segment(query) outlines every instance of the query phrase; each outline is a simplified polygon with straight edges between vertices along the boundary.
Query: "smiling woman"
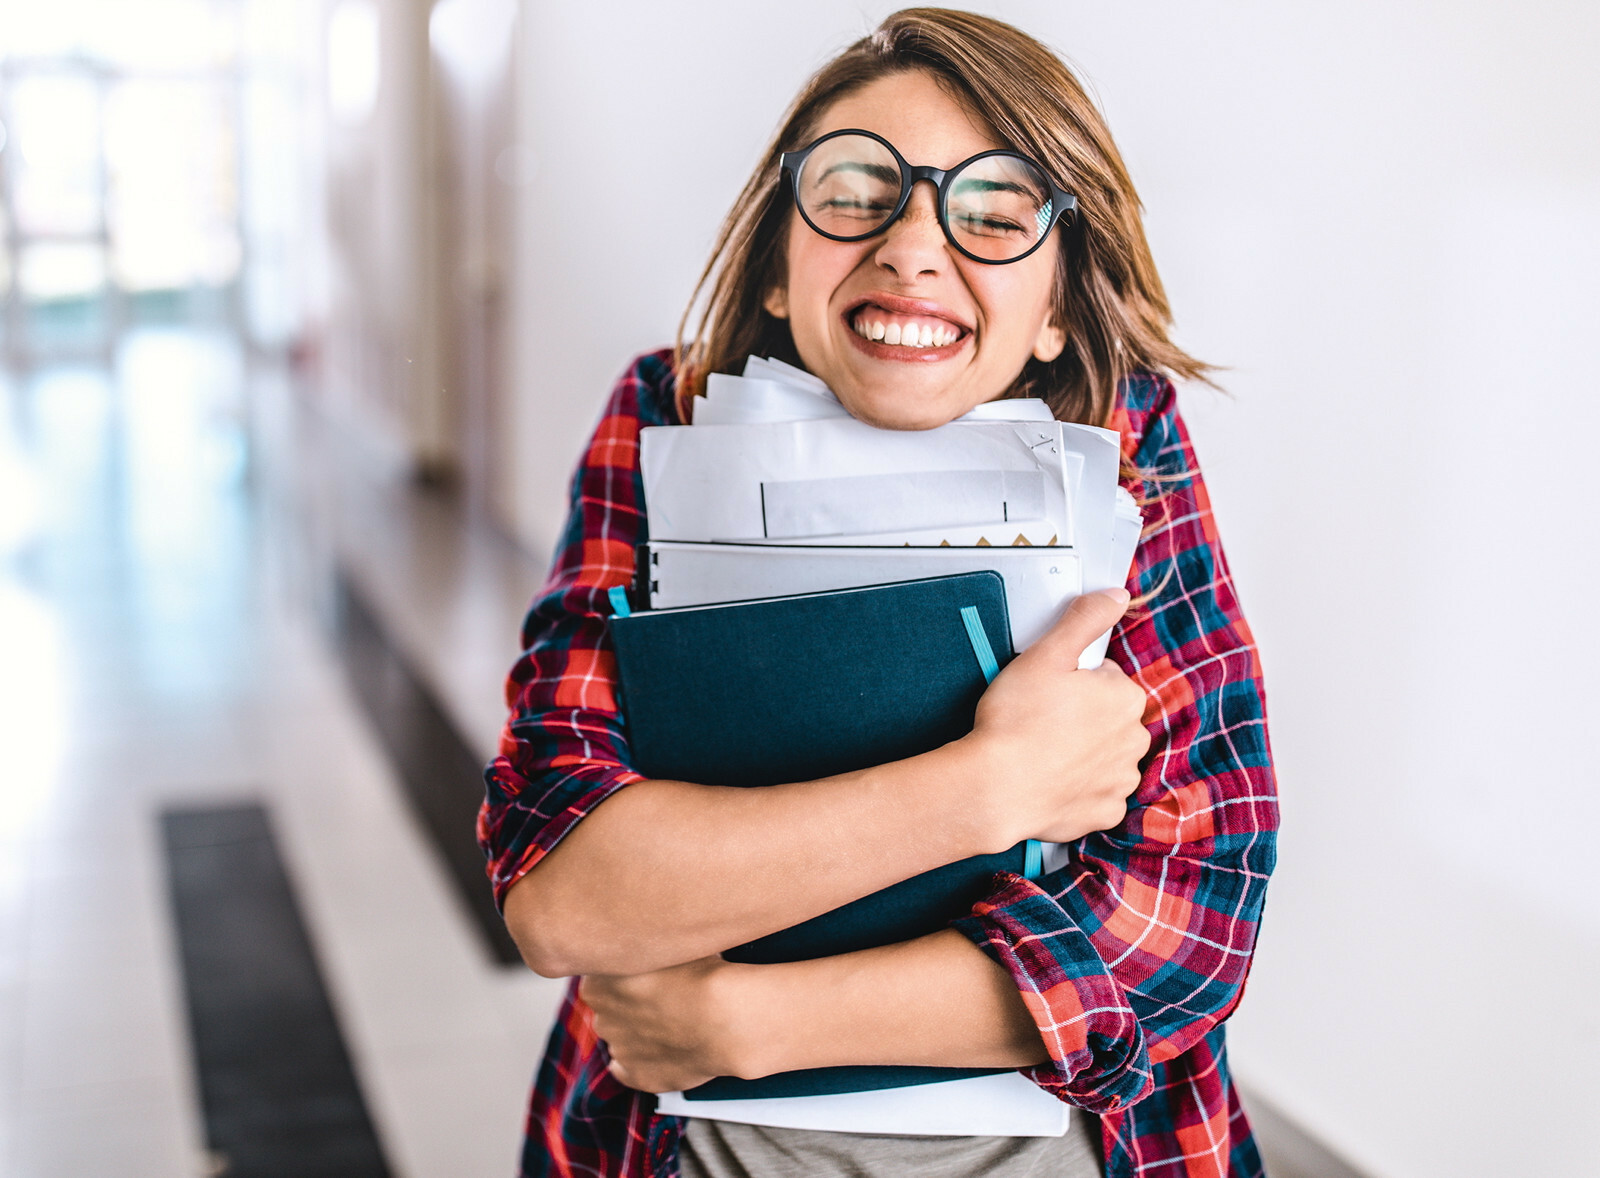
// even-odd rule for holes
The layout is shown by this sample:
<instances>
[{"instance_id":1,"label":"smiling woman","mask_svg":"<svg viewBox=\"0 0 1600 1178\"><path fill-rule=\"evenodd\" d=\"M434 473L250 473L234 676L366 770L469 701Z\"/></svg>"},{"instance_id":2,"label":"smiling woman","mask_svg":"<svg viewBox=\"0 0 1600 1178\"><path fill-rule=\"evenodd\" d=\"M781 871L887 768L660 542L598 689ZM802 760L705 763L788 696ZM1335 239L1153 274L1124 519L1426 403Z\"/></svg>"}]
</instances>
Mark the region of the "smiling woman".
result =
<instances>
[{"instance_id":1,"label":"smiling woman","mask_svg":"<svg viewBox=\"0 0 1600 1178\"><path fill-rule=\"evenodd\" d=\"M1168 340L1168 310L1139 222L1138 201L1100 117L1059 59L1016 28L969 14L918 8L894 15L810 80L729 216L700 285L706 296L692 339L639 360L617 388L573 483L572 512L547 586L529 614L501 756L490 767L480 834L509 927L531 967L549 976L579 975L548 1048L530 1111L524 1175L1002 1174L1215 1176L1259 1174L1261 1163L1227 1071L1222 1026L1242 992L1273 857L1274 790L1255 649L1235 599L1170 381L1205 370ZM1121 434L1125 488L1153 514L1126 590L1085 595L992 681L968 735L921 755L831 777L744 790L644 778L631 767L606 619L648 527L639 466L639 429L681 423L710 374L736 372L751 353L786 360L820 379L854 418L885 429L936 429L997 398L1040 396L1059 419L1112 427ZM693 1118L660 1115L656 1098L712 1079L880 1064L1022 1071L1054 1118L1001 1128L934 1125L931 1137L802 1129L792 1098L710 1102ZM1036 880L1002 871L973 910L929 936L837 956L769 965L729 963L721 953L943 865L1028 840L1070 844L1068 859ZM907 1105L936 1098L928 1089L900 1088L828 1099ZM1115 622L1107 664L1077 671L1083 648Z\"/></svg>"}]
</instances>

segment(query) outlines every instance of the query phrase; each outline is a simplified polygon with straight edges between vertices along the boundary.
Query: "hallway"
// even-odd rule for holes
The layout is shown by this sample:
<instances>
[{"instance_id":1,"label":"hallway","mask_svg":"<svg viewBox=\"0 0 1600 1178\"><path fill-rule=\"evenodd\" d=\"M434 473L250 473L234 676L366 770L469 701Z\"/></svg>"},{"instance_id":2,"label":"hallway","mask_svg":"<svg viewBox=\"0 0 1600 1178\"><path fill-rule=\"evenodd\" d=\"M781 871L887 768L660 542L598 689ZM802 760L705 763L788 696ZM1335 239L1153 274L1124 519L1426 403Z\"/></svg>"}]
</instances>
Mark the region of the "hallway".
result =
<instances>
[{"instance_id":1,"label":"hallway","mask_svg":"<svg viewBox=\"0 0 1600 1178\"><path fill-rule=\"evenodd\" d=\"M0 0L0 1178L503 1178L514 1173L529 1082L563 986L522 969L493 910L471 829L524 611L564 525L572 466L628 358L672 342L720 225L804 80L897 5L565 4L496 0ZM1549 437L1584 439L1600 428L1589 355L1600 305L1600 5L1558 0L1536 5L1093 5L1011 0L981 7L1060 51L1106 115L1135 185L1181 348L1213 364L1223 392L1185 381L1177 395L1267 676L1283 835L1246 998L1228 1023L1229 1057L1273 1178L1591 1176L1600 926L1588 833L1600 826L1600 788L1581 720L1600 710L1600 612L1546 609L1549 588L1596 580L1589 511L1562 495Z\"/></svg>"},{"instance_id":2,"label":"hallway","mask_svg":"<svg viewBox=\"0 0 1600 1178\"><path fill-rule=\"evenodd\" d=\"M188 1051L185 993L169 900L161 813L259 802L265 809L370 1113L393 1172L413 1176L507 1173L514 1155L528 1078L560 987L496 960L340 666L336 634L339 564L418 663L450 649L459 691L446 704L481 761L496 724L494 688L513 654L516 618L538 572L498 540L461 534L434 506L397 517L382 508L410 490L353 475L350 462L318 466L317 418L297 407L286 370L248 362L231 337L191 329L138 330L120 341L112 366L51 365L0 386L0 997L0 1172L26 1176L222 1174L226 1159L202 1157L205 1134Z\"/></svg>"}]
</instances>

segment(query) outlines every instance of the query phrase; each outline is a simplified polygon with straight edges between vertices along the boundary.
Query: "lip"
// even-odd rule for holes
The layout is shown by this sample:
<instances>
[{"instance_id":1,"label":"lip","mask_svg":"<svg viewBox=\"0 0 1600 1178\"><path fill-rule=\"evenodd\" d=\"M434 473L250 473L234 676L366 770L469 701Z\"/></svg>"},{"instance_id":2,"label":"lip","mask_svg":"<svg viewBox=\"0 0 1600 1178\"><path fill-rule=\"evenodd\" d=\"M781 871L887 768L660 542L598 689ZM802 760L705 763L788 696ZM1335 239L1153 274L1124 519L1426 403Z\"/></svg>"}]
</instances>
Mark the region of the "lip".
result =
<instances>
[{"instance_id":1,"label":"lip","mask_svg":"<svg viewBox=\"0 0 1600 1178\"><path fill-rule=\"evenodd\" d=\"M849 340L860 351L871 358L903 362L938 362L954 356L967 347L973 337L973 327L936 302L875 291L852 300L841 313L840 322ZM939 318L958 328L961 333L956 340L940 347L910 348L865 339L854 330L851 320L859 308L871 304L893 314Z\"/></svg>"}]
</instances>

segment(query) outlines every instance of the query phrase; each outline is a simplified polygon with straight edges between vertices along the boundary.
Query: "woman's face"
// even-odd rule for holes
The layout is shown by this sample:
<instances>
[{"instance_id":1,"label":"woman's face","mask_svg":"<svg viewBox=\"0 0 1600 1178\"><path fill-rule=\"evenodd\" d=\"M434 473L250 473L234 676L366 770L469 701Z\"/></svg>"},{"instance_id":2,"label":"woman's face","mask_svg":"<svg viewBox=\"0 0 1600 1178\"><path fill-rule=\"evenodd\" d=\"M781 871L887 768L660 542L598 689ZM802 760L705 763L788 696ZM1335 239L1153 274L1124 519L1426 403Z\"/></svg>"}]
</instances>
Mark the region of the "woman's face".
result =
<instances>
[{"instance_id":1,"label":"woman's face","mask_svg":"<svg viewBox=\"0 0 1600 1178\"><path fill-rule=\"evenodd\" d=\"M849 244L824 238L791 212L786 240L787 282L769 291L764 304L769 313L788 320L799 356L811 372L826 382L854 417L884 428L923 429L941 425L1006 392L1030 356L1052 361L1064 347L1064 336L1054 320L1052 290L1060 243L1053 239L1027 258L1001 266L972 262L950 245L937 222L935 189L918 182L903 214L883 235ZM823 113L816 135L852 127L876 132L895 146L909 163L947 169L980 152L1009 146L1000 142L928 73L917 71L886 76L841 99ZM870 339L877 325L901 327L902 338L929 334L949 342L919 346Z\"/></svg>"}]
</instances>

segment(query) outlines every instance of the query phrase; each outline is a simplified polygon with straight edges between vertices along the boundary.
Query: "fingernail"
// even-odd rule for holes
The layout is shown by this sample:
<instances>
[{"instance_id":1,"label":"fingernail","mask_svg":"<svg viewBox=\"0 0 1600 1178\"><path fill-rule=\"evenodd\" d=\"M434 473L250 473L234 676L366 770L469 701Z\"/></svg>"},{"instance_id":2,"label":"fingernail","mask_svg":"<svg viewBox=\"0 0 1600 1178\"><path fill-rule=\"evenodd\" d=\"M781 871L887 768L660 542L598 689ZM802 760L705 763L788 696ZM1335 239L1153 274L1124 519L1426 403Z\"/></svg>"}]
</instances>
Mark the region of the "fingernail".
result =
<instances>
[{"instance_id":1,"label":"fingernail","mask_svg":"<svg viewBox=\"0 0 1600 1178\"><path fill-rule=\"evenodd\" d=\"M1108 593L1119 606L1126 606L1131 599L1129 592L1125 589L1121 588L1115 588L1107 591Z\"/></svg>"}]
</instances>

